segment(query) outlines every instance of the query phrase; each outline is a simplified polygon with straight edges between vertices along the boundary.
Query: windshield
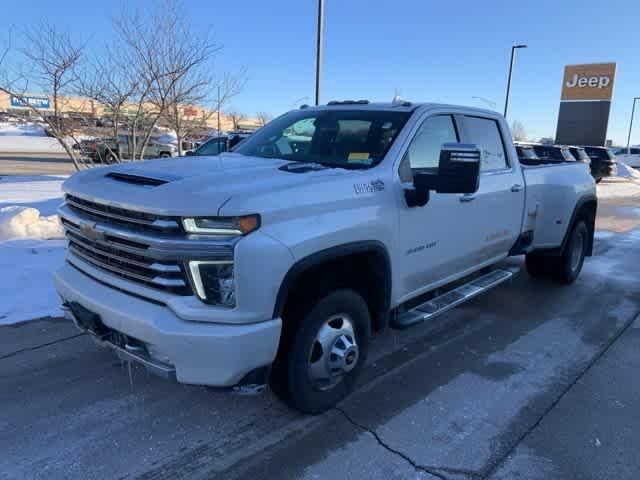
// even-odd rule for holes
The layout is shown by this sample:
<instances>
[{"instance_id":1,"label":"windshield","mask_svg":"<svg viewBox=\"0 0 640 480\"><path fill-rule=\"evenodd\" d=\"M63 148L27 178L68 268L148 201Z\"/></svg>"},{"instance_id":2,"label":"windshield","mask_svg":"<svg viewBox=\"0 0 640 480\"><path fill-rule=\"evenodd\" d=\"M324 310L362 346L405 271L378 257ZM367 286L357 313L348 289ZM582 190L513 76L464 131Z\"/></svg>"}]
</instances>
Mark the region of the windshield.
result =
<instances>
[{"instance_id":1,"label":"windshield","mask_svg":"<svg viewBox=\"0 0 640 480\"><path fill-rule=\"evenodd\" d=\"M234 152L244 155L268 158L280 158L293 161L312 162L347 168L370 168L381 161L409 117L411 113L407 112L360 110L300 110L290 112L276 119L268 124L235 148Z\"/></svg>"}]
</instances>

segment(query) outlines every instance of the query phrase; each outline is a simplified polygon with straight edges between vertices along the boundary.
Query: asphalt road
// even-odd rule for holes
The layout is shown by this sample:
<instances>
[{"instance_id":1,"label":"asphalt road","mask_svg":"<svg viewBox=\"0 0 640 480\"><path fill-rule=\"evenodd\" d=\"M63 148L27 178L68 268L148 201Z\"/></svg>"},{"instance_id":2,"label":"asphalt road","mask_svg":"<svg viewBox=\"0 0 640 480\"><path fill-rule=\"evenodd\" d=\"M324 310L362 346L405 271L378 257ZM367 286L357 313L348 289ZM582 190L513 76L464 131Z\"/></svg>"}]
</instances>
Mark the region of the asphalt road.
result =
<instances>
[{"instance_id":1,"label":"asphalt road","mask_svg":"<svg viewBox=\"0 0 640 480\"><path fill-rule=\"evenodd\" d=\"M640 311L640 212L637 199L603 203L597 223L617 233L599 232L595 256L587 261L580 279L568 288L545 281L534 281L524 271L514 280L435 320L403 332L391 331L374 339L370 361L356 392L338 408L315 418L289 411L270 394L250 397L167 383L137 368L129 369L62 320L48 319L0 329L0 478L144 478L148 479L203 478L329 478L436 478L459 479L494 478L639 478L635 447L640 441L637 413L640 402L636 380L638 324L632 323ZM510 259L508 263L522 266L522 259Z\"/></svg>"},{"instance_id":2,"label":"asphalt road","mask_svg":"<svg viewBox=\"0 0 640 480\"><path fill-rule=\"evenodd\" d=\"M74 173L76 171L71 161L66 155L60 154L51 154L47 155L41 154L26 154L0 153L0 175L66 175Z\"/></svg>"}]
</instances>

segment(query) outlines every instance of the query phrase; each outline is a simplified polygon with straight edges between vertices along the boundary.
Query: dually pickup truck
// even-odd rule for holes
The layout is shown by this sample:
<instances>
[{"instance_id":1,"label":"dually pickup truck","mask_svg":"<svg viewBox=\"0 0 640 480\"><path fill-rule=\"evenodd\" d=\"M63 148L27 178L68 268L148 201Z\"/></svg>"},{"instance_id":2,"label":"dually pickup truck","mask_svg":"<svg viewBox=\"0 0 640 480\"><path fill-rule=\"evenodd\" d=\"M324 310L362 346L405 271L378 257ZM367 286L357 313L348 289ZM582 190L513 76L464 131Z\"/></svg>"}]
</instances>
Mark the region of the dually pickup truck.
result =
<instances>
[{"instance_id":1,"label":"dually pickup truck","mask_svg":"<svg viewBox=\"0 0 640 480\"><path fill-rule=\"evenodd\" d=\"M344 101L317 107L303 107L278 117L228 152L215 156L155 160L86 170L64 182L65 201L59 211L68 241L66 263L54 276L67 316L100 343L115 350L119 356L179 382L256 391L268 384L292 407L312 414L332 407L351 391L366 359L371 334L423 322L513 277L513 262L500 262L510 255L526 255L526 268L533 277L548 276L565 285L574 281L592 250L597 202L594 182L584 162L529 166L520 166L506 120L495 112L456 106L402 102L376 104L365 101Z\"/></svg>"}]
</instances>

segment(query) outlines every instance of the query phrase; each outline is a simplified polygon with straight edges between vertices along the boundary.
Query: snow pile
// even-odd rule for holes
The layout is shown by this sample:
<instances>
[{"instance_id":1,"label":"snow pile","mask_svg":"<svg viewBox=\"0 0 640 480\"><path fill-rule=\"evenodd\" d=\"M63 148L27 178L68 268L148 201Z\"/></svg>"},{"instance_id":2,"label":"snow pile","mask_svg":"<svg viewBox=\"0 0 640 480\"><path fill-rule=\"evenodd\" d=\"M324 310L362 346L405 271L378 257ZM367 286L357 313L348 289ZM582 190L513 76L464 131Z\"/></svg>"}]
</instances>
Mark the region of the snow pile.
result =
<instances>
[{"instance_id":1,"label":"snow pile","mask_svg":"<svg viewBox=\"0 0 640 480\"><path fill-rule=\"evenodd\" d=\"M0 122L0 152L11 153L23 152L32 153L64 153L64 149L55 138L46 136L45 130L41 124L32 122L22 123Z\"/></svg>"},{"instance_id":2,"label":"snow pile","mask_svg":"<svg viewBox=\"0 0 640 480\"><path fill-rule=\"evenodd\" d=\"M617 166L617 175L618 177L635 179L640 181L640 172L624 163L618 161Z\"/></svg>"},{"instance_id":3,"label":"snow pile","mask_svg":"<svg viewBox=\"0 0 640 480\"><path fill-rule=\"evenodd\" d=\"M57 215L41 216L39 211L33 207L15 206L0 207L0 241L3 241L18 238L31 238L46 239L63 238L64 234L60 221Z\"/></svg>"},{"instance_id":4,"label":"snow pile","mask_svg":"<svg viewBox=\"0 0 640 480\"><path fill-rule=\"evenodd\" d=\"M46 135L44 128L41 124L32 122L22 123L0 122L0 136L28 136L45 137Z\"/></svg>"},{"instance_id":5,"label":"snow pile","mask_svg":"<svg viewBox=\"0 0 640 480\"><path fill-rule=\"evenodd\" d=\"M0 296L3 300L0 304L0 324L10 324L31 319L47 316L61 316L60 300L53 286L52 273L64 264L65 243L63 240L17 240L0 243L0 268L3 274L0 278Z\"/></svg>"}]
</instances>

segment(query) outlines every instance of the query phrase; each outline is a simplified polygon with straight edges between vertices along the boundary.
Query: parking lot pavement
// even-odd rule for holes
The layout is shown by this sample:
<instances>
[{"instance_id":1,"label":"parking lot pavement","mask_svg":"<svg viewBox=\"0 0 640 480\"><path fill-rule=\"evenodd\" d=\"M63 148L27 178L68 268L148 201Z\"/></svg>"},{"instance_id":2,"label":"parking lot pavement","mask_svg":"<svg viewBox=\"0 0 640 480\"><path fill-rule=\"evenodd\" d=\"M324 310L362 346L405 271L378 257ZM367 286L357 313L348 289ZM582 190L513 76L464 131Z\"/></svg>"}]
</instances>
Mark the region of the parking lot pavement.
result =
<instances>
[{"instance_id":1,"label":"parking lot pavement","mask_svg":"<svg viewBox=\"0 0 640 480\"><path fill-rule=\"evenodd\" d=\"M304 416L288 410L271 395L248 397L167 383L136 368L130 372L108 352L54 320L0 328L0 438L2 478L253 478L481 478L491 473L513 479L523 462L530 471L545 472L565 461L550 444L548 451L541 447L553 430L542 430L550 422L565 429L565 444L574 442L577 450L592 433L602 442L597 452L603 467L622 458L615 452L638 444L637 429L628 431L624 445L615 445L615 430L581 434L578 428L589 422L589 404L578 395L566 408L574 411L575 421L553 422L553 413L572 399L572 393L613 352L620 335L640 312L640 213L624 207L625 199L607 203L612 213L603 208L599 224L619 225L618 233L599 233L595 256L587 261L582 276L570 288L532 279L524 272L511 282L439 318L437 322L400 332L394 330L373 340L371 357L357 391L338 408L318 417ZM632 387L635 371L630 367L620 372ZM614 410L616 421L623 422L626 415ZM637 405L625 405L625 412L637 411ZM522 266L522 259L511 259L509 263ZM605 389L594 380L593 389Z\"/></svg>"},{"instance_id":2,"label":"parking lot pavement","mask_svg":"<svg viewBox=\"0 0 640 480\"><path fill-rule=\"evenodd\" d=\"M44 154L30 154L0 153L0 175L69 175L76 171L70 159L66 155L58 154L42 155Z\"/></svg>"}]
</instances>

